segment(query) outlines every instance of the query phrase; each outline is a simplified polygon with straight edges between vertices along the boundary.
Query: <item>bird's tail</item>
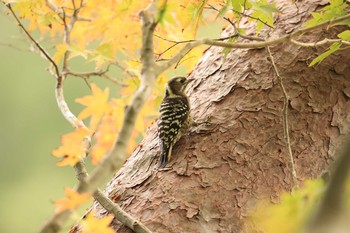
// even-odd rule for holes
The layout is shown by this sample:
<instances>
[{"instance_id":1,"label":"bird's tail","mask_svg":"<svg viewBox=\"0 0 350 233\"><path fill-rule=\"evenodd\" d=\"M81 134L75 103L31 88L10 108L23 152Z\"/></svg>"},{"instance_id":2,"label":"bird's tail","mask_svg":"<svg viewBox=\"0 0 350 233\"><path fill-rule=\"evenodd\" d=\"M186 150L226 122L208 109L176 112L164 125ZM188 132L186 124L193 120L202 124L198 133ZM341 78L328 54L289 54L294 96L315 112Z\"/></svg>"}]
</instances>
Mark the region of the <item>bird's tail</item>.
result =
<instances>
[{"instance_id":1,"label":"bird's tail","mask_svg":"<svg viewBox=\"0 0 350 233\"><path fill-rule=\"evenodd\" d=\"M166 147L163 143L161 151L160 166L161 167L165 167L170 159L172 151L172 146L168 147Z\"/></svg>"}]
</instances>

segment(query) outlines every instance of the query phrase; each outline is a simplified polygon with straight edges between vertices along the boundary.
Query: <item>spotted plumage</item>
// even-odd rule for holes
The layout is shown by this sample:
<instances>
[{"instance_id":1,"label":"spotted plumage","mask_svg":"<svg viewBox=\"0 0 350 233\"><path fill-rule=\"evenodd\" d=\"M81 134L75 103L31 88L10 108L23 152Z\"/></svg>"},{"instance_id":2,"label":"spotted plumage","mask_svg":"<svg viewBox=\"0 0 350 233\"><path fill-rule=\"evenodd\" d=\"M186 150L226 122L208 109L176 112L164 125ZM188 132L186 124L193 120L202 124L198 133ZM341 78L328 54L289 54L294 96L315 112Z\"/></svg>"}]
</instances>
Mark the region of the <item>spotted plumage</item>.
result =
<instances>
[{"instance_id":1,"label":"spotted plumage","mask_svg":"<svg viewBox=\"0 0 350 233\"><path fill-rule=\"evenodd\" d=\"M163 167L167 164L171 157L172 149L175 144L188 129L191 123L190 110L190 106L188 98L184 92L185 88L192 79L187 79L184 77L175 77L168 82L166 86L166 92L165 97L162 102L160 108L160 115L158 121L158 136L160 140L161 156L160 162L160 166Z\"/></svg>"}]
</instances>

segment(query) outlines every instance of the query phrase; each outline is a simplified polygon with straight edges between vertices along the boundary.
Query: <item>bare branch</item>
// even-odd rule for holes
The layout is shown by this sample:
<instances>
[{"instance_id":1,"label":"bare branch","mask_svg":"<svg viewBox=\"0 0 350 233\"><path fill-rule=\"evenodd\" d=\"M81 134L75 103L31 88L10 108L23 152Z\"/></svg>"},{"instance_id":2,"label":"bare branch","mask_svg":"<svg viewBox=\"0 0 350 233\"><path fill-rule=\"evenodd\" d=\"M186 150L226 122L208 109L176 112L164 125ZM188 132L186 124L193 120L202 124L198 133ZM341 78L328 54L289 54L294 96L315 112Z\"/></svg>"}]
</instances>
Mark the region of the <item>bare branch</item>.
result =
<instances>
[{"instance_id":1,"label":"bare branch","mask_svg":"<svg viewBox=\"0 0 350 233\"><path fill-rule=\"evenodd\" d=\"M121 81L111 77L112 76L106 75L108 74L104 74L101 76L108 80L114 83L115 84L119 85L120 86L125 86L125 84Z\"/></svg>"},{"instance_id":2,"label":"bare branch","mask_svg":"<svg viewBox=\"0 0 350 233\"><path fill-rule=\"evenodd\" d=\"M235 35L236 35L242 38L250 40L264 41L264 39L262 38L250 36L245 35L240 33L236 25L227 17L223 17L224 19L230 23L235 30Z\"/></svg>"},{"instance_id":3,"label":"bare branch","mask_svg":"<svg viewBox=\"0 0 350 233\"><path fill-rule=\"evenodd\" d=\"M244 8L243 12L240 12L233 9L231 9L233 12L241 16L242 16L258 21L262 23L270 28L274 29L273 28L273 27L265 22L263 21L259 18L254 17L245 13L246 9L246 2L244 2ZM211 9L215 11L220 12L220 11L213 6L209 4L208 3L209 9Z\"/></svg>"},{"instance_id":4,"label":"bare branch","mask_svg":"<svg viewBox=\"0 0 350 233\"><path fill-rule=\"evenodd\" d=\"M51 57L48 52L46 52L44 48L34 39L26 29L17 16L13 10L11 4L9 3L5 3L3 2L8 9L9 9L11 13L14 17L18 25L28 37L35 45L44 56L45 58L49 60L49 62L53 65L55 73L55 76L59 78L60 74L58 66L55 62Z\"/></svg>"},{"instance_id":5,"label":"bare branch","mask_svg":"<svg viewBox=\"0 0 350 233\"><path fill-rule=\"evenodd\" d=\"M6 43L0 42L0 46L8 47L19 51L26 51L26 49L24 49L10 43Z\"/></svg>"},{"instance_id":6,"label":"bare branch","mask_svg":"<svg viewBox=\"0 0 350 233\"><path fill-rule=\"evenodd\" d=\"M279 73L278 69L276 65L270 49L267 45L267 49L269 56L269 58L277 77L278 82L281 88L283 95L282 121L284 136L286 142L286 146L289 157L289 167L292 179L292 188L297 185L298 185L297 180L297 175L295 167L295 164L291 147L289 131L288 110L289 102L289 98L283 83L283 80Z\"/></svg>"},{"instance_id":7,"label":"bare branch","mask_svg":"<svg viewBox=\"0 0 350 233\"><path fill-rule=\"evenodd\" d=\"M114 61L114 62L109 65L114 65L118 67L121 71L126 72L128 76L133 77L138 77L139 75L127 69L127 67L126 67L119 62Z\"/></svg>"},{"instance_id":8,"label":"bare branch","mask_svg":"<svg viewBox=\"0 0 350 233\"><path fill-rule=\"evenodd\" d=\"M301 42L294 39L289 40L293 43L293 44L304 47L314 47L322 45L329 43L332 43L339 42L346 45L350 45L350 42L342 40L343 39L330 39L326 38L320 41L314 42Z\"/></svg>"},{"instance_id":9,"label":"bare branch","mask_svg":"<svg viewBox=\"0 0 350 233\"><path fill-rule=\"evenodd\" d=\"M191 50L196 47L202 44L204 44L203 40L197 40L199 41L194 41L186 44L180 51L169 60L166 62L162 64L157 66L157 75L163 72L169 68L173 65L177 63Z\"/></svg>"},{"instance_id":10,"label":"bare branch","mask_svg":"<svg viewBox=\"0 0 350 233\"><path fill-rule=\"evenodd\" d=\"M98 190L92 196L110 213L114 214L115 217L122 223L137 233L151 233L152 231L150 230L143 224L139 221L135 219L121 208L118 204L115 203L105 195L102 191Z\"/></svg>"},{"instance_id":11,"label":"bare branch","mask_svg":"<svg viewBox=\"0 0 350 233\"><path fill-rule=\"evenodd\" d=\"M130 228L132 230L138 233L151 233L151 232L147 227L137 220L135 219L121 208L118 204L115 203L104 194L101 190L97 189L97 190L93 195L94 199L100 203L108 212L113 214L116 218L118 220L123 224ZM77 178L81 183L86 183L87 177L88 179L88 174L87 172L83 161L80 161L75 167Z\"/></svg>"},{"instance_id":12,"label":"bare branch","mask_svg":"<svg viewBox=\"0 0 350 233\"><path fill-rule=\"evenodd\" d=\"M70 110L65 100L64 96L63 87L63 83L67 75L67 74L70 70L68 66L68 59L70 55L70 51L68 50L64 53L63 58L63 62L62 73L61 75L57 77L56 91L56 100L59 108L61 112L67 121L71 123L73 127L80 127L87 128L83 122L83 121L78 119ZM73 14L69 23L70 24L67 24L66 19L66 14L64 8L62 8L62 19L64 26L64 42L68 45L70 45L70 35L76 21L76 18L80 9L80 8L74 10Z\"/></svg>"},{"instance_id":13,"label":"bare branch","mask_svg":"<svg viewBox=\"0 0 350 233\"><path fill-rule=\"evenodd\" d=\"M122 86L124 85L122 82L114 78L113 78L107 74L108 70L108 67L107 69L102 71L84 72L75 72L70 70L66 72L67 77L69 75L81 78L85 80L90 78L92 76L99 76L104 78L114 83L115 84Z\"/></svg>"}]
</instances>

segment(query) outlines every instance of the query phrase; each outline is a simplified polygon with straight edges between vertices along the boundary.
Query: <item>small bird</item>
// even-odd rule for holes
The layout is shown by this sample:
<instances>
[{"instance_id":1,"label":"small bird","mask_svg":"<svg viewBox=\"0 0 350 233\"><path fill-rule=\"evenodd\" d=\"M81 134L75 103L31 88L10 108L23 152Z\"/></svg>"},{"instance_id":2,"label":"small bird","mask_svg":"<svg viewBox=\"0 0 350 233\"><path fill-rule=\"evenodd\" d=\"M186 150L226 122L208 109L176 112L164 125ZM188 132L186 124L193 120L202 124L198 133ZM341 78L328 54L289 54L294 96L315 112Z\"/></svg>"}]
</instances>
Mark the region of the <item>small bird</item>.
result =
<instances>
[{"instance_id":1,"label":"small bird","mask_svg":"<svg viewBox=\"0 0 350 233\"><path fill-rule=\"evenodd\" d=\"M192 121L190 114L190 107L189 100L184 91L186 87L193 79L187 79L184 77L175 77L166 83L166 90L165 97L162 102L160 108L160 115L157 123L158 125L158 136L160 140L161 156L160 163L160 167L165 167L171 157L172 149L175 144L188 129L191 125Z\"/></svg>"}]
</instances>

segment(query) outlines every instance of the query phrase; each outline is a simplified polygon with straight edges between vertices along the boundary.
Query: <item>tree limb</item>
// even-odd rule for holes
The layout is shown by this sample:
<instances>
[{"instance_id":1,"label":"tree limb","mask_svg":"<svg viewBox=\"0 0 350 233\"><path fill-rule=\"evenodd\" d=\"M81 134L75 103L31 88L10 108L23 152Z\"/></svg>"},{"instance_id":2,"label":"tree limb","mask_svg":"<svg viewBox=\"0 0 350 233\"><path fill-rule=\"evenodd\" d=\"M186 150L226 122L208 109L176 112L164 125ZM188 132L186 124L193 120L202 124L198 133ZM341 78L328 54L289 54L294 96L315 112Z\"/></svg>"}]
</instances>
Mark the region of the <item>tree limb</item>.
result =
<instances>
[{"instance_id":1,"label":"tree limb","mask_svg":"<svg viewBox=\"0 0 350 233\"><path fill-rule=\"evenodd\" d=\"M271 39L261 42L238 43L226 42L210 39L206 39L206 38L194 41L188 43L171 59L158 66L158 70L160 73L164 71L170 67L178 62L184 55L197 46L205 44L207 45L230 48L244 48L248 49L261 48L278 44L284 42L289 41L293 38L297 37L307 32L322 28L327 28L331 27L335 24L350 19L350 14L334 19L309 27L299 29L292 33L275 39Z\"/></svg>"},{"instance_id":2,"label":"tree limb","mask_svg":"<svg viewBox=\"0 0 350 233\"><path fill-rule=\"evenodd\" d=\"M151 233L151 231L144 225L139 221L135 219L121 208L118 204L115 203L104 194L101 190L97 189L97 191L93 193L93 195L94 199L110 213L112 213L116 218L119 221L123 224L128 227L132 230L138 233ZM88 178L88 174L87 172L83 161L79 162L75 167L77 178L81 183L85 183L87 178Z\"/></svg>"}]
</instances>

